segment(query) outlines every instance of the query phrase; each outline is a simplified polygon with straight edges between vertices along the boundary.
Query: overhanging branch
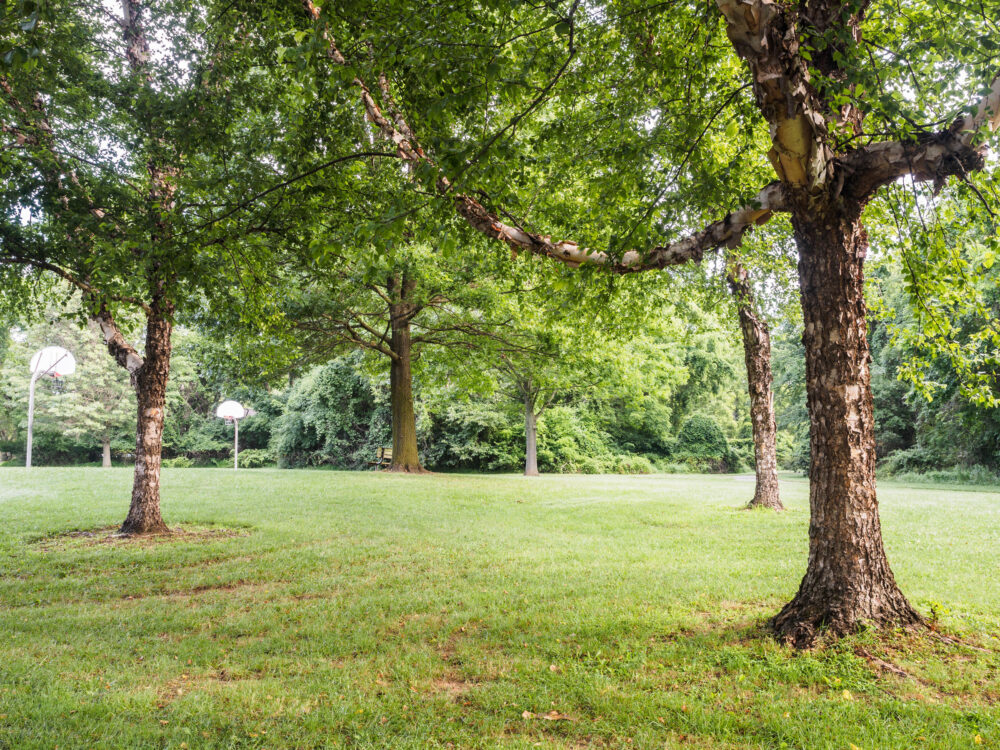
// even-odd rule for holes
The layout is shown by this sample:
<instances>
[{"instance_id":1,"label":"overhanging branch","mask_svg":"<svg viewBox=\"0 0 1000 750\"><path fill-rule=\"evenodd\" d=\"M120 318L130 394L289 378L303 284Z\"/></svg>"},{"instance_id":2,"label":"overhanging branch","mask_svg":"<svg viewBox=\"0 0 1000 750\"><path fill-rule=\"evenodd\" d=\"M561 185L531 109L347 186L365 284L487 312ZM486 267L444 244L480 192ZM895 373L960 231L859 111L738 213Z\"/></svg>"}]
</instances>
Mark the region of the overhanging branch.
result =
<instances>
[{"instance_id":1,"label":"overhanging branch","mask_svg":"<svg viewBox=\"0 0 1000 750\"><path fill-rule=\"evenodd\" d=\"M933 181L940 185L950 176L964 177L985 167L986 143L975 144L975 137L985 128L991 133L1000 128L1000 74L993 81L989 92L976 104L971 113L957 120L947 130L925 135L909 141L889 141L877 143L850 153L839 159L840 165L848 174L844 190L848 196L863 200L870 196L880 187L904 176L909 176L918 181Z\"/></svg>"},{"instance_id":2,"label":"overhanging branch","mask_svg":"<svg viewBox=\"0 0 1000 750\"><path fill-rule=\"evenodd\" d=\"M355 75L351 84L360 88L362 104L369 120L377 126L382 136L396 145L398 156L405 161L431 165L437 171L436 188L439 194L450 198L456 211L474 229L485 236L505 242L511 248L549 257L574 267L589 264L599 265L617 273L628 273L663 268L701 259L704 253L722 246L736 247L750 228L768 221L773 213L787 210L784 190L779 182L771 183L761 190L750 204L730 213L696 233L676 242L642 251L634 250L626 252L619 258L604 252L581 248L578 242L570 240L552 241L550 236L534 233L503 223L497 214L487 209L470 195L451 193L452 183L418 145L412 130L397 110L390 120L377 104L364 80ZM324 29L320 32L328 45L326 56L336 65L346 66L347 61ZM319 22L321 13L311 0L302 0L302 6L311 22Z\"/></svg>"}]
</instances>

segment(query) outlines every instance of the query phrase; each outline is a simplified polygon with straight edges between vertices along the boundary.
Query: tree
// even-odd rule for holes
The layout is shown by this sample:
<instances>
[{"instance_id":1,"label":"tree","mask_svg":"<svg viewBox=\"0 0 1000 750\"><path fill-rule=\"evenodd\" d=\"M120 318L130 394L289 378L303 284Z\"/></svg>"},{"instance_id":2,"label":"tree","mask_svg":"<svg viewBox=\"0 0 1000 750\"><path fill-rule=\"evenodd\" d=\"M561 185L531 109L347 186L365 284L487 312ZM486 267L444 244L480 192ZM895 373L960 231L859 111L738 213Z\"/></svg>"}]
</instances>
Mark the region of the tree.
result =
<instances>
[{"instance_id":1,"label":"tree","mask_svg":"<svg viewBox=\"0 0 1000 750\"><path fill-rule=\"evenodd\" d=\"M490 273L487 264L450 263L427 246L412 242L389 253L331 254L321 264L310 264L306 277L297 280L298 291L288 297L284 318L295 333L296 362L324 362L347 348L357 347L389 361L393 450L390 470L417 474L423 471L419 455L413 393L413 366L427 347L471 348L473 337L490 335L479 315Z\"/></svg>"},{"instance_id":2,"label":"tree","mask_svg":"<svg viewBox=\"0 0 1000 750\"><path fill-rule=\"evenodd\" d=\"M393 449L390 470L409 473L423 472L418 450L412 381L414 343L419 349L424 337L412 335L414 322L428 304L442 301L428 298L423 289L419 289L416 275L410 269L402 268L388 272L384 280L360 282L348 280L344 287L310 287L287 314L298 334L298 347L308 360L329 358L348 346L360 347L389 359Z\"/></svg>"},{"instance_id":3,"label":"tree","mask_svg":"<svg viewBox=\"0 0 1000 750\"><path fill-rule=\"evenodd\" d=\"M381 133L474 230L518 250L543 255L573 266L603 266L620 273L632 273L700 260L708 250L738 246L749 229L779 213L789 214L799 255L799 284L803 311L808 404L811 422L810 545L807 569L797 594L772 621L779 638L800 646L812 643L821 625L840 636L864 624L913 626L922 620L896 585L884 550L875 491L875 448L863 277L868 241L862 222L863 210L884 186L902 178L943 184L952 175L964 179L985 167L986 133L1000 126L1000 79L985 61L993 60L983 40L993 40L996 3L985 9L948 6L957 23L936 26L936 35L952 53L948 73L931 58L916 60L928 86L920 100L904 108L901 87L922 49L908 46L929 6L918 2L919 14L898 16L875 3L809 0L800 4L779 4L771 0L719 0L718 7L732 48L745 68L759 115L768 126L770 145L767 155L778 178L761 189L748 204L680 239L626 251L621 241L605 250L589 250L578 240L556 240L486 206L438 165L454 165L461 179L516 124L552 100L554 89L589 42L597 57L613 32L620 46L633 46L633 61L646 53L627 36L617 8L584 15L578 2L553 10L555 33L565 38L565 61L510 122L482 139L481 148L469 148L467 140L451 150L465 154L465 163L445 156L437 163L417 142L404 108L422 96L393 86L383 69L373 90L359 71L369 64L346 58L331 37L320 10L305 0L306 16L318 23L316 37L330 63L348 68L347 80L360 89L365 112ZM939 121L954 110L969 81L984 82L987 88L968 113L957 117L943 130L911 123ZM867 27L879 41L900 47L898 61L877 63L864 43ZM683 59L700 56L708 69L724 70L732 61L711 48L673 50ZM670 26L690 23L683 9L671 7L654 18L664 34L677 34ZM434 35L433 11L424 16L410 12L407 18L422 18L421 32L406 31L424 44ZM392 59L391 38L369 60ZM496 45L485 44L485 57L496 60ZM962 43L950 35L962 28ZM757 146L751 132L747 150Z\"/></svg>"},{"instance_id":4,"label":"tree","mask_svg":"<svg viewBox=\"0 0 1000 750\"><path fill-rule=\"evenodd\" d=\"M650 392L662 396L670 392L682 375L680 366L670 366L670 355L655 349L651 342L658 337L662 341L680 337L671 324L670 304L666 294L656 294L635 284L588 295L579 289L560 289L562 279L522 263L514 289L510 285L488 289L477 284L485 313L475 318L479 335L474 341L471 356L476 371L489 374L495 382L491 386L507 392L520 404L524 419L525 451L524 474L538 476L538 422L552 404L583 398L616 402L619 409L641 402ZM643 367L656 355L659 359L660 368ZM583 318L578 312L581 307L595 310L593 314Z\"/></svg>"},{"instance_id":5,"label":"tree","mask_svg":"<svg viewBox=\"0 0 1000 750\"><path fill-rule=\"evenodd\" d=\"M748 506L785 510L780 498L777 471L776 423L772 385L770 330L766 321L755 304L753 291L746 269L737 260L729 259L727 263L727 282L735 301L743 345L750 402L750 415L755 457L755 493Z\"/></svg>"},{"instance_id":6,"label":"tree","mask_svg":"<svg viewBox=\"0 0 1000 750\"><path fill-rule=\"evenodd\" d=\"M23 302L29 295L21 281L51 274L79 291L86 312L101 329L110 357L128 372L137 400L135 467L131 504L121 532L133 534L168 532L160 511L159 480L172 333L177 314L212 303L233 303L247 317L257 308L252 290L262 284L263 244L244 239L267 231L267 220L248 215L257 204L240 200L271 176L272 162L248 162L231 171L223 155L235 142L261 144L260 129L233 126L227 112L234 107L245 112L244 126L258 111L243 95L261 91L235 79L237 55L253 45L235 45L240 20L231 15L208 16L198 4L177 0L153 15L141 0L122 0L118 16L102 2L51 2L18 27L30 31L33 58L0 74L0 130L9 142L2 155L10 177L0 190L0 266ZM123 334L117 321L131 313L142 315L145 329L141 354Z\"/></svg>"},{"instance_id":7,"label":"tree","mask_svg":"<svg viewBox=\"0 0 1000 750\"><path fill-rule=\"evenodd\" d=\"M592 389L604 380L598 372L607 361L608 352L591 336L593 329L589 327L567 325L566 321L556 321L540 306L531 309L523 305L517 326L506 326L499 330L479 348L478 354L484 361L483 366L494 373L513 393L523 406L525 439L524 476L538 476L538 421L549 406L559 399ZM540 321L537 316L539 310L543 313Z\"/></svg>"}]
</instances>

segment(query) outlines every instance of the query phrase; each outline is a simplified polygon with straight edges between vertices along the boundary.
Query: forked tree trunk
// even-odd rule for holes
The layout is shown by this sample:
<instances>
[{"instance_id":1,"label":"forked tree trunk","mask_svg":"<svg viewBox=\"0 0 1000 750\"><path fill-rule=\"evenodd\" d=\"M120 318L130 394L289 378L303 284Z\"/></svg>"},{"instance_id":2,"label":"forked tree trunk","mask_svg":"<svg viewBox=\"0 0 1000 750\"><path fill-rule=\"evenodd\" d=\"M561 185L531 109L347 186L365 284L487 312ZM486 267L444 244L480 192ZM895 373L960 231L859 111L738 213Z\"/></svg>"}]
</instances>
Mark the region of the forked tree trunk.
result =
<instances>
[{"instance_id":1,"label":"forked tree trunk","mask_svg":"<svg viewBox=\"0 0 1000 750\"><path fill-rule=\"evenodd\" d=\"M894 580L883 546L875 484L875 444L862 266L867 252L867 238L860 221L861 206L835 208L828 205L824 210L813 205L792 215L799 255L799 272L804 322L807 392L811 431L809 555L807 569L796 596L771 622L780 639L800 647L812 644L821 625L837 636L854 632L864 624L906 626L921 622L921 616L911 607Z\"/></svg>"},{"instance_id":2,"label":"forked tree trunk","mask_svg":"<svg viewBox=\"0 0 1000 750\"><path fill-rule=\"evenodd\" d=\"M530 396L525 396L525 425L526 437L525 444L526 450L524 476L539 476L537 458L537 415L535 411L535 399Z\"/></svg>"},{"instance_id":3,"label":"forked tree trunk","mask_svg":"<svg viewBox=\"0 0 1000 750\"><path fill-rule=\"evenodd\" d=\"M413 290L413 284L404 280L402 284L390 282L390 294L395 286L401 301L390 304L391 332L390 348L392 352L390 376L390 396L392 411L393 454L390 471L417 473L423 472L419 457L413 400L411 367L412 355L410 322L413 314L412 305L405 300Z\"/></svg>"},{"instance_id":4,"label":"forked tree trunk","mask_svg":"<svg viewBox=\"0 0 1000 750\"><path fill-rule=\"evenodd\" d=\"M134 480L130 509L121 529L122 534L149 534L170 532L160 513L160 479L162 436L165 413L166 390L170 364L172 324L165 318L152 313L148 318L144 362L133 374L133 384L136 390L138 411Z\"/></svg>"},{"instance_id":5,"label":"forked tree trunk","mask_svg":"<svg viewBox=\"0 0 1000 750\"><path fill-rule=\"evenodd\" d=\"M776 445L776 425L773 400L770 338L768 325L755 307L753 291L745 270L739 263L729 260L727 267L727 279L736 303L742 336L750 402L750 410L755 458L756 483L754 496L747 506L784 510L780 497L777 472Z\"/></svg>"},{"instance_id":6,"label":"forked tree trunk","mask_svg":"<svg viewBox=\"0 0 1000 750\"><path fill-rule=\"evenodd\" d=\"M111 455L110 438L106 435L103 439L102 448L102 468L111 468Z\"/></svg>"}]
</instances>

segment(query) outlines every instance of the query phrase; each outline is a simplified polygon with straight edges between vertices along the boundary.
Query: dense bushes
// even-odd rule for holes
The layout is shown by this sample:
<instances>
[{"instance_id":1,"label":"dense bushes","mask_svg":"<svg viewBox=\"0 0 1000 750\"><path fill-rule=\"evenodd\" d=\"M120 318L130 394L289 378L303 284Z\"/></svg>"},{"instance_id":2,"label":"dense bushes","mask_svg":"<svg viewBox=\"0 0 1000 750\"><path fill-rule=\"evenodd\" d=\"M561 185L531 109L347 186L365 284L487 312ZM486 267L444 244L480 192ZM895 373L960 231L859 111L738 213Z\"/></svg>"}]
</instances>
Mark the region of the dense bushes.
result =
<instances>
[{"instance_id":1,"label":"dense bushes","mask_svg":"<svg viewBox=\"0 0 1000 750\"><path fill-rule=\"evenodd\" d=\"M721 428L715 420L705 415L697 414L687 419L683 425L670 456L672 463L685 464L697 470L715 472L738 471L743 467L740 458L730 446Z\"/></svg>"},{"instance_id":2,"label":"dense bushes","mask_svg":"<svg viewBox=\"0 0 1000 750\"><path fill-rule=\"evenodd\" d=\"M270 445L281 466L310 466L327 465L339 468L361 468L376 455L379 446L391 445L391 412L386 395L355 370L353 358L343 358L314 369L291 387L284 413L276 420Z\"/></svg>"},{"instance_id":3,"label":"dense bushes","mask_svg":"<svg viewBox=\"0 0 1000 750\"><path fill-rule=\"evenodd\" d=\"M267 449L248 449L239 451L237 462L240 468L245 468L250 469L257 468L272 467L276 465L276 458L273 452Z\"/></svg>"},{"instance_id":4,"label":"dense bushes","mask_svg":"<svg viewBox=\"0 0 1000 750\"><path fill-rule=\"evenodd\" d=\"M427 466L437 470L517 471L523 467L525 449L524 445L523 416L520 412L488 400L452 403L440 413L431 415L431 426L428 434L424 436L424 461Z\"/></svg>"}]
</instances>

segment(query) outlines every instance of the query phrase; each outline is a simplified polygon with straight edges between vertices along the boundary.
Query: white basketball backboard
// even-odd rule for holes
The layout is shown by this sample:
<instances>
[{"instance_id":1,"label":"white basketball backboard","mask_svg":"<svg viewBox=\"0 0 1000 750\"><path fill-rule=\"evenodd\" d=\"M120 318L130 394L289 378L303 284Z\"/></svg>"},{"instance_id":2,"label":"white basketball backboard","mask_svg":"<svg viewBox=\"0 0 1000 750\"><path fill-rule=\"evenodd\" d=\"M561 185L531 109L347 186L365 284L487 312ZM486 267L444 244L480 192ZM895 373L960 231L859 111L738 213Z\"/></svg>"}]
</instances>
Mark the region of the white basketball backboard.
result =
<instances>
[{"instance_id":1,"label":"white basketball backboard","mask_svg":"<svg viewBox=\"0 0 1000 750\"><path fill-rule=\"evenodd\" d=\"M64 348L57 346L49 346L40 350L31 358L29 369L31 374L42 376L61 377L74 374L76 365L75 360L72 354Z\"/></svg>"},{"instance_id":2,"label":"white basketball backboard","mask_svg":"<svg viewBox=\"0 0 1000 750\"><path fill-rule=\"evenodd\" d=\"M217 407L216 413L217 417L229 420L236 420L244 418L247 414L247 410L242 405L235 401L231 400L226 400Z\"/></svg>"}]
</instances>

